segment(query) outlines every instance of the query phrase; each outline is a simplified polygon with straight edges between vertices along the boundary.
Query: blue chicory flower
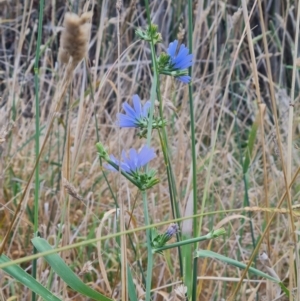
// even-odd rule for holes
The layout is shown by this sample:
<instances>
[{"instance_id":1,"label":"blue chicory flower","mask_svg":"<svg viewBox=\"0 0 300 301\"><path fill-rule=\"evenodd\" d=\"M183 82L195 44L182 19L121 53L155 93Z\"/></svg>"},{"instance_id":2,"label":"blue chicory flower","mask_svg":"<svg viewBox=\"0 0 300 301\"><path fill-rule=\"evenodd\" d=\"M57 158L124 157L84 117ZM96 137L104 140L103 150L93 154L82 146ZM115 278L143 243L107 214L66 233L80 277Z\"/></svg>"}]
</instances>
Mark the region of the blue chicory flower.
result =
<instances>
[{"instance_id":1,"label":"blue chicory flower","mask_svg":"<svg viewBox=\"0 0 300 301\"><path fill-rule=\"evenodd\" d=\"M141 101L138 95L133 95L132 100L133 98L133 108L127 103L123 103L123 108L126 113L126 114L119 113L118 116L119 121L118 123L120 127L124 127L128 128L132 127L136 128L141 127L146 124L148 116L148 112L152 103L148 100L143 107Z\"/></svg>"},{"instance_id":2,"label":"blue chicory flower","mask_svg":"<svg viewBox=\"0 0 300 301\"><path fill-rule=\"evenodd\" d=\"M186 69L191 66L192 66L193 62L193 54L189 54L189 49L183 44L181 44L179 49L177 53L178 40L174 40L176 41L170 43L167 52L170 57L169 65L170 64L172 69L175 70L182 71ZM175 77L179 80L185 83L189 83L191 79L191 77L187 75L186 75Z\"/></svg>"},{"instance_id":3,"label":"blue chicory flower","mask_svg":"<svg viewBox=\"0 0 300 301\"><path fill-rule=\"evenodd\" d=\"M174 40L176 41L170 43L167 52L170 56L171 64L175 70L176 69L183 70L188 68L188 67L192 66L193 62L192 63L193 55L194 54L189 54L189 49L183 44L181 44L177 54L176 52L178 44L178 40Z\"/></svg>"},{"instance_id":4,"label":"blue chicory flower","mask_svg":"<svg viewBox=\"0 0 300 301\"><path fill-rule=\"evenodd\" d=\"M171 239L173 235L177 233L179 229L179 226L177 224L173 223L171 224L170 224L166 232L165 233L166 240L170 240Z\"/></svg>"},{"instance_id":5,"label":"blue chicory flower","mask_svg":"<svg viewBox=\"0 0 300 301\"><path fill-rule=\"evenodd\" d=\"M145 146L140 150L139 154L135 149L130 149L129 151L129 155L128 157L123 149L122 154L122 156L123 162L118 160L112 155L110 156L110 160L114 163L119 166L121 170L127 173L132 174L136 173L137 171L148 163L154 158L156 157L155 153L153 149L148 147L149 146ZM106 168L113 171L116 171L116 169L110 165L107 165Z\"/></svg>"},{"instance_id":6,"label":"blue chicory flower","mask_svg":"<svg viewBox=\"0 0 300 301\"><path fill-rule=\"evenodd\" d=\"M153 250L154 253L158 253L162 254L162 250L156 250L165 246L168 241L179 231L179 227L177 224L173 223L169 225L169 226L165 233L161 234L158 234L157 230L155 228L151 230L151 243Z\"/></svg>"}]
</instances>

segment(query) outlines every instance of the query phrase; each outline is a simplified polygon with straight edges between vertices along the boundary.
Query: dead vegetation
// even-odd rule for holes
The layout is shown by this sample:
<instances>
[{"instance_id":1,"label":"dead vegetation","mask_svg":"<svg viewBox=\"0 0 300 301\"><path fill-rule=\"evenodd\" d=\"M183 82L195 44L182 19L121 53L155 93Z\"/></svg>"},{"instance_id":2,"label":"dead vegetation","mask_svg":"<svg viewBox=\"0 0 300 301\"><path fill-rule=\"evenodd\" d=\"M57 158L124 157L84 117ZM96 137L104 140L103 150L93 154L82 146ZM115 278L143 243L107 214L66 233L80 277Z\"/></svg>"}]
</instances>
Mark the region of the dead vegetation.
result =
<instances>
[{"instance_id":1,"label":"dead vegetation","mask_svg":"<svg viewBox=\"0 0 300 301\"><path fill-rule=\"evenodd\" d=\"M197 181L199 209L209 176L205 211L225 211L205 218L203 230L207 232L223 220L228 235L210 243L202 243L201 247L247 263L256 241L264 230L268 212L256 208L265 207L266 195L270 207L275 207L285 190L283 170L276 134L271 90L274 86L276 106L284 160L291 158L293 176L300 165L298 116L299 74L297 70L293 88L293 55L297 21L297 1L261 1L266 32L262 29L258 6L252 1L248 1L248 12L255 6L250 22L256 67L251 60L248 40L243 35L245 20L238 0L223 1L194 1L193 53L195 57L193 72L193 94L196 125ZM134 30L147 25L144 1L123 1L119 24L114 1L99 1L89 5L74 0L67 3L63 1L46 1L43 20L43 31L38 74L39 82L38 95L40 106L41 143L48 135L40 161L40 180L39 215L40 233L50 241L55 241L60 223L64 222L61 244L70 244L98 235L102 217L116 207L100 167L95 146L99 138L108 151L116 153L121 148L141 147L141 142L132 130L119 130L115 123L118 111L117 100L130 101L133 94L138 94L143 101L150 98L151 76L149 45L136 39ZM37 41L38 1L15 1L0 1L0 119L0 233L2 241L8 229L35 164L34 142L35 128L35 102L34 63ZM161 91L163 99L172 159L182 214L188 205L191 189L190 119L187 88L170 77L161 77ZM111 290L106 284L97 257L97 246L93 245L69 252L68 263L84 281L93 283L94 288L103 293L111 292L116 299L120 285L119 244L112 239L102 244L102 256ZM258 263L257 267L265 271L275 273L286 285L297 286L290 278L290 226L287 214L277 214L260 251L268 254L268 263ZM179 1L151 1L152 22L158 25L164 41L156 50L165 51L170 41L177 38L186 43L188 30L186 2ZM239 270L213 260L201 260L198 269L201 288L200 300L220 300L228 298L241 274ZM33 233L33 206L34 182L29 187L4 253L12 258L27 256L32 252L31 240ZM154 300L180 300L174 289L180 285L177 250L167 251L166 257L156 255L153 276ZM154 134L152 142L158 154L154 164L161 181L149 194L149 214L153 223L172 219L164 165L158 135ZM114 173L106 175L113 191L119 191L128 215L124 219L134 227L144 226L141 197L136 189L123 179L118 188ZM143 280L140 272L146 265L145 232L139 232L131 236L139 254L134 253L128 243L127 260L132 269L137 292L143 293ZM250 273L243 283L237 300L255 300L257 291L260 300L278 300L278 289L265 280L251 278ZM12 287L5 277L1 277L2 300L15 296L21 300L29 300L31 293L16 283ZM257 120L262 121L264 132L258 127L249 167L245 176L244 163L251 130ZM76 300L84 300L55 279L50 290ZM112 212L103 227L101 235L118 232L115 216ZM270 84L262 35L266 35L273 83ZM291 133L288 123L291 104L294 108L292 134L292 152L288 153L288 137ZM298 202L300 187L296 180L291 191L293 205ZM42 275L49 272L48 267L40 265L38 272L42 283L46 285L47 279ZM244 212L226 214L226 210L247 207L254 207ZM211 148L220 114L221 120L215 147ZM266 104L266 110L261 120L258 92L262 103ZM117 49L117 28L120 24L120 58ZM69 72L65 71L59 62L73 64ZM257 70L259 86L257 91L253 69ZM213 154L212 170L208 173L208 161ZM240 218L241 213L246 216L246 221ZM238 43L243 40L239 51ZM229 78L233 61L234 67ZM89 269L84 268L89 261Z\"/></svg>"}]
</instances>

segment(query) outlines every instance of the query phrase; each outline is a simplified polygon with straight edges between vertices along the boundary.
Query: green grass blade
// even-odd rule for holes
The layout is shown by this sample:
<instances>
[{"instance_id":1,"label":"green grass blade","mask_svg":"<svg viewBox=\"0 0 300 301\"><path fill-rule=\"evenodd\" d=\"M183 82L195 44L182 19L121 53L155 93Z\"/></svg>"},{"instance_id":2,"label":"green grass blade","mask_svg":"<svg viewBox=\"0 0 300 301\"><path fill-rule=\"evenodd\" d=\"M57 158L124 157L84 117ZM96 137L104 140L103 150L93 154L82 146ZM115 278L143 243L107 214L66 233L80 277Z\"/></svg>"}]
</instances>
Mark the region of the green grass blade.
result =
<instances>
[{"instance_id":1,"label":"green grass blade","mask_svg":"<svg viewBox=\"0 0 300 301\"><path fill-rule=\"evenodd\" d=\"M48 255L44 257L51 267L64 282L77 292L88 297L92 298L93 300L106 301L111 301L113 300L99 293L88 286L81 281L78 277L65 263L60 256L56 254ZM39 252L47 251L52 249L48 242L41 238L37 237L32 239L32 243Z\"/></svg>"},{"instance_id":2,"label":"green grass blade","mask_svg":"<svg viewBox=\"0 0 300 301\"><path fill-rule=\"evenodd\" d=\"M182 247L183 267L183 282L184 284L187 288L187 292L189 299L191 298L193 289L193 273L191 272L193 256L192 257L193 251L193 244L187 244ZM182 240L188 239L192 238L190 236L183 234L182 236Z\"/></svg>"},{"instance_id":3,"label":"green grass blade","mask_svg":"<svg viewBox=\"0 0 300 301\"><path fill-rule=\"evenodd\" d=\"M249 135L247 148L246 149L245 157L243 165L243 172L244 174L247 173L251 160L252 155L254 146L256 139L257 130L259 126L259 120L258 115L257 117L251 128Z\"/></svg>"},{"instance_id":4,"label":"green grass blade","mask_svg":"<svg viewBox=\"0 0 300 301\"><path fill-rule=\"evenodd\" d=\"M200 250L195 252L197 258L198 257L207 258L207 257L219 260L223 262L239 268L241 269L245 269L247 265L243 263L238 261L219 254L211 251L205 250ZM248 272L251 272L258 276L265 278L273 282L278 284L287 296L289 296L289 290L285 287L281 281L255 268L250 267Z\"/></svg>"},{"instance_id":5,"label":"green grass blade","mask_svg":"<svg viewBox=\"0 0 300 301\"><path fill-rule=\"evenodd\" d=\"M247 172L248 172L252 157L253 157L253 151L256 140L257 131L259 127L260 121L260 117L259 113L258 113L255 120L252 125L249 133L247 146L246 148L244 160L243 165L243 176L245 188L244 202L244 206L249 206L249 200L248 191L249 187L247 179ZM249 222L250 224L251 235L252 241L253 249L255 248L256 240L255 242L254 230L251 218ZM244 228L241 228L240 234L242 238L243 234ZM251 213L249 211L248 216L251 217Z\"/></svg>"},{"instance_id":6,"label":"green grass blade","mask_svg":"<svg viewBox=\"0 0 300 301\"><path fill-rule=\"evenodd\" d=\"M136 292L135 284L134 284L132 275L129 264L127 267L127 271L128 287L128 292L130 301L138 301L137 295Z\"/></svg>"},{"instance_id":7,"label":"green grass blade","mask_svg":"<svg viewBox=\"0 0 300 301\"><path fill-rule=\"evenodd\" d=\"M13 265L2 269L5 271L5 272L28 288L33 292L42 297L44 300L49 301L60 301L60 299L58 298L49 291L43 286L35 279L21 268L22 267L15 265ZM10 259L4 255L0 255L0 264L5 263L10 261Z\"/></svg>"},{"instance_id":8,"label":"green grass blade","mask_svg":"<svg viewBox=\"0 0 300 301\"><path fill-rule=\"evenodd\" d=\"M41 45L42 35L43 18L44 14L43 15L44 9L44 0L39 0L39 11L38 32L34 70L35 95L35 128L36 132L35 139L35 157L37 161L39 156L40 148L40 103L39 94L40 96L39 89L39 65ZM38 160L36 166L35 173L35 179L34 202L34 221L33 225L34 231L34 236L38 236L39 218L39 204L40 182L40 165L39 161ZM37 269L37 260L35 259L32 263L32 276L36 279ZM36 301L36 296L34 292L32 294L32 301ZM34 248L33 253L36 253L36 250Z\"/></svg>"}]
</instances>

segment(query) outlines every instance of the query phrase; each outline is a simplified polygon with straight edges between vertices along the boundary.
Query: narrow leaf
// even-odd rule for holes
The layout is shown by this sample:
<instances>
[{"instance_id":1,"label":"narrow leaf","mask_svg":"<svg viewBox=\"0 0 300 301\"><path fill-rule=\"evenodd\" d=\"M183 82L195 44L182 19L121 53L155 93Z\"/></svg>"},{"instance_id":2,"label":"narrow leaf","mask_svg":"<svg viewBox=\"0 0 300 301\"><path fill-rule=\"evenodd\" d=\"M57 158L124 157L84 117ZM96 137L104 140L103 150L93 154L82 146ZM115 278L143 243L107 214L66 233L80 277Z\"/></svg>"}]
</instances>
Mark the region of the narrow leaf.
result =
<instances>
[{"instance_id":1,"label":"narrow leaf","mask_svg":"<svg viewBox=\"0 0 300 301\"><path fill-rule=\"evenodd\" d=\"M192 295L193 285L195 285L193 282L193 273L191 272L193 265L192 261L193 259L193 255L192 257L193 251L193 244L188 244L183 246L182 245L181 251L182 249L183 267L183 282L187 287L187 292L189 299L190 299ZM190 239L190 236L188 235L183 234L182 240L183 239Z\"/></svg>"},{"instance_id":2,"label":"narrow leaf","mask_svg":"<svg viewBox=\"0 0 300 301\"><path fill-rule=\"evenodd\" d=\"M238 261L219 254L208 250L200 250L195 252L195 256L197 257L204 258L208 257L210 258L217 259L228 264L235 266L242 269L245 269L247 265L243 263ZM249 272L251 272L257 275L265 278L270 280L275 283L276 283L280 286L287 296L289 296L289 291L283 284L280 280L269 275L255 268L251 267L249 267Z\"/></svg>"},{"instance_id":3,"label":"narrow leaf","mask_svg":"<svg viewBox=\"0 0 300 301\"><path fill-rule=\"evenodd\" d=\"M245 156L243 164L243 172L244 174L247 173L251 160L254 146L256 139L257 130L259 126L260 122L260 116L261 115L257 114L256 118L251 128L248 139L248 144L246 148Z\"/></svg>"},{"instance_id":4,"label":"narrow leaf","mask_svg":"<svg viewBox=\"0 0 300 301\"><path fill-rule=\"evenodd\" d=\"M128 292L130 301L138 301L137 294L136 295L136 290L132 275L129 264L128 266L127 264L127 271L128 287Z\"/></svg>"},{"instance_id":5,"label":"narrow leaf","mask_svg":"<svg viewBox=\"0 0 300 301\"><path fill-rule=\"evenodd\" d=\"M94 300L103 301L111 301L113 300L99 293L88 286L82 282L80 278L70 269L58 254L53 254L44 256L45 259L61 279L75 291L81 294L91 298ZM32 239L33 244L39 252L47 251L52 249L52 248L47 241L38 237Z\"/></svg>"},{"instance_id":6,"label":"narrow leaf","mask_svg":"<svg viewBox=\"0 0 300 301\"><path fill-rule=\"evenodd\" d=\"M60 301L60 299L58 298L49 291L43 286L35 279L21 268L21 267L17 265L13 265L8 267L3 268L4 271L12 277L34 292L45 300L48 301ZM9 262L11 261L9 258L2 254L0 257L0 264L3 263Z\"/></svg>"}]
</instances>

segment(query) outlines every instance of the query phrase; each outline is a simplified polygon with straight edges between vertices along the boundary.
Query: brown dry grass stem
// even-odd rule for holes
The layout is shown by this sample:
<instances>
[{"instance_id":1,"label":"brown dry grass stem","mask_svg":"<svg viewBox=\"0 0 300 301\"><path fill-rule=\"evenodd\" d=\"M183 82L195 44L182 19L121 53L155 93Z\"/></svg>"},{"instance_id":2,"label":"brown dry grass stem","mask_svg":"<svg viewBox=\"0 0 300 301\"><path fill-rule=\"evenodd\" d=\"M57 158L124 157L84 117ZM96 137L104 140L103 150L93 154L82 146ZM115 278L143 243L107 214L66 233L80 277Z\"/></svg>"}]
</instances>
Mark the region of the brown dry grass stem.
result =
<instances>
[{"instance_id":1,"label":"brown dry grass stem","mask_svg":"<svg viewBox=\"0 0 300 301\"><path fill-rule=\"evenodd\" d=\"M264 119L266 111L266 106L267 105L259 103L260 108L259 111L260 115L260 119L261 139L262 150L263 160L264 180L264 200L265 205L268 209L269 205L268 190L268 177L267 168L266 149L265 138L264 123ZM269 236L267 233L267 240L268 256L270 256L271 252L271 248ZM266 212L266 220L267 224L269 220L269 214L270 213Z\"/></svg>"},{"instance_id":2,"label":"brown dry grass stem","mask_svg":"<svg viewBox=\"0 0 300 301\"><path fill-rule=\"evenodd\" d=\"M67 43L71 43L73 38L77 39L78 37L73 29L73 24L78 30L76 22L74 22L74 17L73 15L70 21L70 15L67 14L66 22L65 23L66 29L66 33L62 39L67 42L63 42L63 46L66 47L67 52L64 57L68 56L68 61L63 61L68 64L65 69L63 78L57 88L55 95L53 104L52 109L49 115L49 119L46 130L45 136L43 141L41 147L39 154L36 160L26 185L11 222L7 230L4 238L1 244L0 251L0 256L3 252L6 244L9 237L11 231L20 211L23 202L30 192L30 188L37 165L40 160L48 140L54 121L58 114L69 85L73 78L73 73L76 66L86 53L87 46L89 39L87 35L85 35L84 44L82 37L78 40L75 40L75 42L81 41L80 42L77 49L76 45L72 44L72 51L68 48L69 44ZM80 25L85 23L88 17L84 17L81 21ZM80 33L85 34L87 33L86 29ZM88 14L89 20L92 14ZM68 33L69 30L72 33Z\"/></svg>"},{"instance_id":3,"label":"brown dry grass stem","mask_svg":"<svg viewBox=\"0 0 300 301\"><path fill-rule=\"evenodd\" d=\"M261 99L259 85L258 74L255 56L249 19L248 14L246 1L242 0L243 16L244 14L245 25L247 32L248 41L251 58L252 64L252 69L254 77L256 92L259 104L261 103ZM297 250L297 237L295 231L295 225L293 220L292 209L292 205L290 192L289 187L289 182L290 177L287 178L287 173L285 167L282 149L280 139L278 124L275 124L276 129L279 148L281 161L283 172L286 189L289 210L290 216L290 231L293 238L295 246ZM236 295L242 283L242 280L247 273L244 271L240 281L232 294L228 300L231 301ZM290 270L291 280L292 284L295 278L294 270L291 266ZM296 250L296 258L297 266L299 266L299 255ZM264 29L264 21L261 15L261 25ZM277 111L276 110L276 106L273 102L273 112ZM260 238L260 243L257 244L259 247L262 240ZM268 61L269 58L268 53L266 60ZM268 228L267 226L264 233L266 233ZM253 255L256 255L255 251L253 251ZM254 258L254 256L251 256L252 261ZM272 78L270 78L270 82L272 82ZM290 256L292 257L293 255L291 252ZM258 1L260 6L262 4ZM256 4L254 2L253 8ZM272 219L271 219L268 224L269 225ZM255 250L258 248L256 246ZM264 160L264 164L266 163ZM272 217L274 217L274 213Z\"/></svg>"},{"instance_id":4,"label":"brown dry grass stem","mask_svg":"<svg viewBox=\"0 0 300 301\"><path fill-rule=\"evenodd\" d=\"M294 43L293 64L292 74L291 97L291 103L289 106L288 129L287 146L287 178L286 183L289 183L292 173L293 151L294 122L294 110L295 92L296 78L298 53L299 39L300 15L300 7L299 2L297 6L296 21L296 26ZM296 264L296 269L295 282L297 282L297 295L296 300L299 301L300 299L300 276L299 278L300 270L300 263L299 250L297 244L298 238L295 229L294 223L292 215L290 221L291 226L291 230L294 242L294 249L291 247L290 256L292 262L295 254ZM291 211L292 204L290 198L288 198L290 213ZM290 297L291 301L293 297ZM293 271L295 269L291 268Z\"/></svg>"},{"instance_id":5,"label":"brown dry grass stem","mask_svg":"<svg viewBox=\"0 0 300 301\"><path fill-rule=\"evenodd\" d=\"M287 208L273 208L265 207L267 208L262 207L255 206L251 207L244 207L243 210L250 212L260 212L273 213L286 214L290 214L289 209ZM299 218L300 214L298 210L293 208L292 213L295 218Z\"/></svg>"},{"instance_id":6,"label":"brown dry grass stem","mask_svg":"<svg viewBox=\"0 0 300 301\"><path fill-rule=\"evenodd\" d=\"M248 263L240 278L240 281L230 296L228 300L233 300L237 293L239 289L243 279L244 279L248 271L248 270L254 259L257 255L260 247L271 225L271 224L275 217L277 212L275 211L279 210L283 210L279 207L281 207L284 201L288 194L289 190L295 181L297 177L300 172L300 168L299 166L294 176L291 181L290 185L281 197L269 220L268 224L266 226L264 231L260 237L259 240L256 245L255 249L253 250ZM291 211L289 207L286 212L290 215L294 211Z\"/></svg>"}]
</instances>

